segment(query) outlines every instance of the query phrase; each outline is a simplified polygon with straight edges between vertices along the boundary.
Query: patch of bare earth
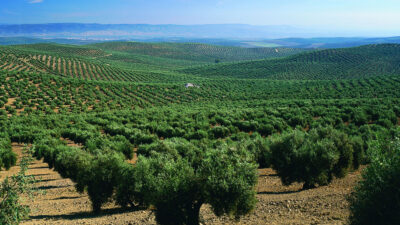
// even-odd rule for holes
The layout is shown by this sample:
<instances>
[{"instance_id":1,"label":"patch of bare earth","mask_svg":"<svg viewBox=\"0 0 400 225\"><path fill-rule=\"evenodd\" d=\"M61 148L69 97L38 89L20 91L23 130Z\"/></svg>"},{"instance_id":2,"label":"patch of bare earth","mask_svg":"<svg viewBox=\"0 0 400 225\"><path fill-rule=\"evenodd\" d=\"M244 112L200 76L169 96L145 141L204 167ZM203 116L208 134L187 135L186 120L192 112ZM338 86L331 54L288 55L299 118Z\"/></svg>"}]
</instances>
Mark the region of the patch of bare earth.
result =
<instances>
[{"instance_id":1,"label":"patch of bare earth","mask_svg":"<svg viewBox=\"0 0 400 225\"><path fill-rule=\"evenodd\" d=\"M249 215L244 217L238 222L230 221L225 218L218 218L213 215L208 207L203 207L203 219L206 224L293 224L345 224L349 215L348 205L346 198L350 193L360 178L360 174L361 170L350 173L343 179L335 179L330 185L308 190L301 190L303 184L295 184L288 186L283 186L279 178L272 169L263 169L259 171L259 179L257 189L257 196L258 202L254 211Z\"/></svg>"},{"instance_id":2,"label":"patch of bare earth","mask_svg":"<svg viewBox=\"0 0 400 225\"><path fill-rule=\"evenodd\" d=\"M272 169L261 169L259 173L259 180L257 188L257 196L258 202L254 211L239 221L235 221L225 217L217 218L212 212L209 206L205 205L201 210L202 224L314 224L345 224L349 214L348 205L346 198L359 179L361 170L350 173L345 179L336 179L329 185L310 190L301 190L302 184L294 184L290 186L283 186L279 178ZM29 168L28 173L41 180L36 184L38 188L47 192L46 195L38 195L34 201L29 203L32 210L30 219L21 224L155 224L154 214L147 210L123 210L113 204L107 204L100 215L92 214L90 201L87 195L76 192L73 182L68 179L64 179L56 172L48 168L47 164L40 161L34 161ZM14 167L7 171L0 171L1 178L18 172L18 167ZM21 156L23 145L13 144L13 149ZM69 146L74 143L68 142Z\"/></svg>"},{"instance_id":3,"label":"patch of bare earth","mask_svg":"<svg viewBox=\"0 0 400 225\"><path fill-rule=\"evenodd\" d=\"M67 70L66 66L67 66L65 58L64 57L62 62L63 66L63 72L61 72L65 75L69 75L67 74Z\"/></svg>"},{"instance_id":4,"label":"patch of bare earth","mask_svg":"<svg viewBox=\"0 0 400 225\"><path fill-rule=\"evenodd\" d=\"M3 104L6 106L12 106L16 100L16 98L12 97L10 98L8 98L7 103Z\"/></svg>"}]
</instances>

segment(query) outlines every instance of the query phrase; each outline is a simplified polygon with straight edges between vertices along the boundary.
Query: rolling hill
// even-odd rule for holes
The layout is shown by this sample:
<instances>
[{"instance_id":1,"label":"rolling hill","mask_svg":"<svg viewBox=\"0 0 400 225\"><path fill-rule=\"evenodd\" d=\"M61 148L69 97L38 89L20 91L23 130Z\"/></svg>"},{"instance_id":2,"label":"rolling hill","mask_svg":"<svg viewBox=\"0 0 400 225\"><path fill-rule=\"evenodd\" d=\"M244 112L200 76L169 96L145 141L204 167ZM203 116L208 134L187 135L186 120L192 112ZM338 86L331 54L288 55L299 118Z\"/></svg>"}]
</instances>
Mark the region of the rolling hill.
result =
<instances>
[{"instance_id":1,"label":"rolling hill","mask_svg":"<svg viewBox=\"0 0 400 225\"><path fill-rule=\"evenodd\" d=\"M144 55L155 57L159 57L172 59L185 60L204 62L213 63L217 60L224 62L270 58L284 57L306 51L301 49L285 48L248 48L230 47L193 43L153 43L131 42L108 42L106 43L100 43L91 45L104 50L122 52L126 53Z\"/></svg>"},{"instance_id":2,"label":"rolling hill","mask_svg":"<svg viewBox=\"0 0 400 225\"><path fill-rule=\"evenodd\" d=\"M68 112L87 111L102 109L117 109L153 106L181 103L218 102L222 103L274 99L302 99L399 97L398 86L400 81L397 76L400 70L400 45L371 45L355 48L326 50L306 52L296 49L265 48L253 49L222 47L200 44L164 44L125 42L110 42L85 46L77 46L54 44L41 44L0 47L0 61L1 77L4 91L0 100L9 113L30 112L34 109L47 111L51 110ZM213 60L218 57L225 57L224 60L240 60L239 62L221 63L216 64ZM184 88L184 83L194 83L200 88L188 89ZM266 59L249 61L253 57Z\"/></svg>"},{"instance_id":3,"label":"rolling hill","mask_svg":"<svg viewBox=\"0 0 400 225\"><path fill-rule=\"evenodd\" d=\"M127 42L112 42L83 46L52 44L19 45L0 48L0 170L10 168L9 175L18 170L17 157L23 155L23 148L28 148L37 161L29 166L29 174L46 178L33 183L51 195L43 196L41 201L30 201L35 213L23 222L39 224L56 223L77 223L100 224L113 221L119 224L136 223L138 213L145 215L144 223L149 220L150 210L147 203L136 203L136 194L146 197L148 191L170 186L176 194L174 182L182 178L174 175L183 171L184 184L192 184L188 192L178 184L178 195L173 194L173 199L192 199L192 187L196 190L207 180L223 180L220 184L209 189L219 193L227 187L225 177L235 178L237 171L226 173L224 168L203 177L203 171L216 166L204 162L215 162L225 166L229 156L234 163L230 168L241 168L238 172L253 170L254 176L247 174L243 176L261 179L256 188L256 181L246 189L259 199L258 207L250 216L257 218L255 224L265 223L265 217L259 217L260 213L272 215L265 205L270 205L272 195L278 199L273 210L288 212L273 220L282 222L282 217L292 215L288 210L289 199L304 216L313 218L311 222L332 222L333 214L325 214L333 210L336 215L348 214L345 201L353 183L339 179L365 162L369 162L375 150L377 137L393 137L400 132L400 106L399 45L372 45L356 48L313 51L273 48L246 49L197 44L163 44ZM288 151L310 153L297 155L298 168L319 168L310 166L313 161L318 166L329 162L331 170L343 161L347 162L341 175L335 175L334 180L320 183L317 190L303 190L307 181L300 180L287 188L275 163L283 158L274 154ZM154 168L162 171L170 166L174 169L168 174L158 176L166 185L162 186L144 179L140 174L148 176ZM155 188L136 191L136 187L152 183L156 184ZM232 184L234 193L244 193L234 185L243 182L234 178ZM241 169L242 159L253 166ZM326 207L327 212L316 213L322 204ZM201 175L188 179L186 175L196 173ZM327 215L326 220L317 220L322 214ZM293 171L290 161L283 164ZM185 83L194 83L193 87L186 88ZM289 149L297 145L297 139L300 144L298 149ZM300 205L309 205L313 207L302 209ZM126 208L133 199L132 209ZM354 179L356 171L347 177ZM338 182L347 184L337 188ZM98 214L89 212L90 206ZM223 223L234 223L227 218ZM339 221L348 221L344 215ZM154 164L142 164L154 160ZM136 168L145 168L138 173ZM215 59L223 61L216 64Z\"/></svg>"},{"instance_id":4,"label":"rolling hill","mask_svg":"<svg viewBox=\"0 0 400 225\"><path fill-rule=\"evenodd\" d=\"M149 43L125 42L109 42L100 44L80 46L72 45L50 44L46 43L27 45L4 46L0 47L0 69L12 71L26 71L41 72L90 80L106 80L140 82L170 82L181 80L188 76L184 74L178 74L175 70L197 65L214 64L217 62L226 62L283 57L305 51L300 49L277 48L273 49L266 48L252 49L233 47L227 47L199 44L171 44L163 43L159 44Z\"/></svg>"},{"instance_id":5,"label":"rolling hill","mask_svg":"<svg viewBox=\"0 0 400 225\"><path fill-rule=\"evenodd\" d=\"M303 53L279 59L267 60L260 60L235 63L231 63L209 66L197 67L180 70L181 72L203 77L211 77L236 78L279 79L283 80L302 79L342 79L381 76L400 75L400 45L396 44L382 44L380 45L370 45L353 48L339 49L330 49Z\"/></svg>"}]
</instances>

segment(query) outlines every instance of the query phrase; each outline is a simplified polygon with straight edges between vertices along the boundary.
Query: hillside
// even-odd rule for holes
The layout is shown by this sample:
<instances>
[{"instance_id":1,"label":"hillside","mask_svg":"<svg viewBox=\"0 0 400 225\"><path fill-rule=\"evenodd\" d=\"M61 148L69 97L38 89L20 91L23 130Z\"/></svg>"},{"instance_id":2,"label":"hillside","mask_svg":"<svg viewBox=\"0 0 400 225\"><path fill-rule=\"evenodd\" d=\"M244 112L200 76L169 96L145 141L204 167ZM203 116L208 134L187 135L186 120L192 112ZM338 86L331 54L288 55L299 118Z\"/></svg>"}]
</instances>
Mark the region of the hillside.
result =
<instances>
[{"instance_id":1,"label":"hillside","mask_svg":"<svg viewBox=\"0 0 400 225\"><path fill-rule=\"evenodd\" d=\"M281 59L252 61L201 67L197 67L181 70L181 72L203 77L246 78L258 78L279 79L283 80L288 79L343 79L381 76L400 75L400 45L394 44L383 44L381 45L369 45L360 47L343 49L332 49L309 52L296 55Z\"/></svg>"},{"instance_id":2,"label":"hillside","mask_svg":"<svg viewBox=\"0 0 400 225\"><path fill-rule=\"evenodd\" d=\"M78 78L85 80L141 82L150 83L201 82L205 79L267 79L290 80L333 79L365 78L379 76L391 76L400 74L400 45L392 44L370 45L355 48L337 49L331 49L316 51L307 51L296 49L274 48L256 48L252 49L231 47L225 47L201 44L182 44L164 43L160 44L129 42L109 42L84 46L52 44L42 44L7 46L0 47L0 69L10 71L46 73L66 77Z\"/></svg>"},{"instance_id":3,"label":"hillside","mask_svg":"<svg viewBox=\"0 0 400 225\"><path fill-rule=\"evenodd\" d=\"M140 57L140 60L133 64L129 63L124 64L124 60L132 58L128 56L122 56L123 60L119 60L118 55L114 56L110 53L94 48L82 46L47 44L36 44L34 45L0 46L0 69L10 71L33 72L47 73L67 77L79 78L86 80L130 81L133 82L167 82L181 80L181 76L176 76L166 71L160 71L161 65L153 65L154 59L147 60L147 57ZM164 62L165 65L171 62ZM174 64L174 68L178 68Z\"/></svg>"},{"instance_id":4,"label":"hillside","mask_svg":"<svg viewBox=\"0 0 400 225\"><path fill-rule=\"evenodd\" d=\"M181 81L186 79L187 75L175 72L178 69L182 69L192 66L211 64L218 62L224 62L283 57L305 51L300 49L287 49L283 48L275 49L265 48L251 49L232 47L224 47L201 44L158 44L127 42L111 42L99 44L82 46L71 45L51 44L45 43L28 45L0 46L0 69L11 71L42 72L52 74L89 80L105 80L139 82L167 82Z\"/></svg>"},{"instance_id":5,"label":"hillside","mask_svg":"<svg viewBox=\"0 0 400 225\"><path fill-rule=\"evenodd\" d=\"M355 48L303 52L303 50L274 48L245 49L198 44L164 44L125 42L114 42L82 46L47 44L0 46L0 182L19 171L23 156L30 154L35 158L28 166L27 174L34 175L31 186L47 192L26 203L31 209L29 218L23 218L23 224L110 224L158 224L157 205L146 199L155 194L163 193L153 198L166 202L166 215L170 215L182 203L191 207L194 201L199 202L198 214L204 224L216 224L345 223L351 213L346 200L360 178L360 172L377 153L378 137L390 143L400 132L400 106L399 45L372 45ZM233 205L233 210L249 203L252 209L235 221L212 210L216 206ZM285 167L297 179L288 181L279 166ZM182 218L185 211L179 211L176 218ZM203 202L207 198L209 192L214 198ZM221 57L222 63L214 62L217 57ZM193 83L193 87L186 87L186 83Z\"/></svg>"},{"instance_id":6,"label":"hillside","mask_svg":"<svg viewBox=\"0 0 400 225\"><path fill-rule=\"evenodd\" d=\"M311 99L345 99L358 98L362 99L375 98L400 98L398 88L400 84L400 79L393 77L381 77L353 80L329 81L272 81L268 80L212 79L196 80L200 88L188 89L184 87L184 82L166 83L143 83L85 80L72 78L66 78L54 75L4 71L0 71L0 80L2 84L0 91L0 111L4 110L7 115L26 115L44 112L48 114L57 113L72 113L111 110L117 109L121 110L126 109L145 108L151 106L166 106L172 104L201 104L209 103L224 105L241 104L248 101L283 101Z\"/></svg>"},{"instance_id":7,"label":"hillside","mask_svg":"<svg viewBox=\"0 0 400 225\"><path fill-rule=\"evenodd\" d=\"M105 43L101 43L91 45L101 49L128 53L173 59L196 61L214 63L216 59L220 62L225 62L247 60L284 57L306 51L301 49L285 48L250 48L228 47L204 44L190 43L152 43L130 42L109 42Z\"/></svg>"}]
</instances>

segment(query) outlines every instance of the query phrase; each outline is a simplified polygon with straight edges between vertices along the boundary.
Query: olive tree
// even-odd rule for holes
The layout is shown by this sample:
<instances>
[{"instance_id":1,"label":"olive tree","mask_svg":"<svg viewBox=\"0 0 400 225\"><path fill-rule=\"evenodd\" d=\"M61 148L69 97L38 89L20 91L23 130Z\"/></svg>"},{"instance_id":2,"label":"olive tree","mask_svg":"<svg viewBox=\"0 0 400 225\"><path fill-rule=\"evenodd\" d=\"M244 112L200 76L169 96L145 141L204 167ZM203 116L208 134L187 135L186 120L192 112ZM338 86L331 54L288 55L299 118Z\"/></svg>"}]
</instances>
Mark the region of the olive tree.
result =
<instances>
[{"instance_id":1,"label":"olive tree","mask_svg":"<svg viewBox=\"0 0 400 225\"><path fill-rule=\"evenodd\" d=\"M38 193L38 189L34 187L36 181L34 177L30 175L25 175L32 160L28 152L26 152L19 163L20 171L16 174L10 177L6 177L3 181L0 182L0 224L11 224L9 225L19 224L23 220L29 217L30 208L25 205L23 199L27 197L27 196L31 199L33 199L35 193Z\"/></svg>"},{"instance_id":2,"label":"olive tree","mask_svg":"<svg viewBox=\"0 0 400 225\"><path fill-rule=\"evenodd\" d=\"M395 143L383 143L379 144L378 150L376 155L372 162L362 174L362 179L349 198L350 204L350 224L354 225L385 224L400 224L400 164L400 143L398 139Z\"/></svg>"},{"instance_id":3,"label":"olive tree","mask_svg":"<svg viewBox=\"0 0 400 225\"><path fill-rule=\"evenodd\" d=\"M96 155L91 155L79 149L74 148L70 148L63 151L59 152L55 164L55 169L64 177L69 178L76 183L76 188L79 192L83 192L86 190L91 201L93 210L96 213L100 212L102 204L111 201L111 197L112 197L119 181L120 173L121 169L125 163L124 161L124 157L121 153L111 152L100 153Z\"/></svg>"},{"instance_id":4,"label":"olive tree","mask_svg":"<svg viewBox=\"0 0 400 225\"><path fill-rule=\"evenodd\" d=\"M17 158L16 154L12 151L11 147L11 143L9 138L7 137L0 137L0 170L4 169L3 168L7 170L9 169L16 164Z\"/></svg>"},{"instance_id":5,"label":"olive tree","mask_svg":"<svg viewBox=\"0 0 400 225\"><path fill-rule=\"evenodd\" d=\"M140 156L134 169L128 170L127 174L131 176L132 180L126 179L131 184L117 190L123 191L126 197L131 196L131 202L137 199L147 205L153 205L155 211L156 219L159 224L199 224L200 207L204 204L210 204L214 212L218 217L225 214L237 218L250 212L253 208L256 202L254 188L257 182L257 176L256 165L251 161L251 157L239 149L225 146L218 149L209 149L203 152L203 160L197 165L197 161L190 160L190 153L185 157L178 156L163 152L154 152L148 157ZM125 192L130 187L131 192Z\"/></svg>"},{"instance_id":6,"label":"olive tree","mask_svg":"<svg viewBox=\"0 0 400 225\"><path fill-rule=\"evenodd\" d=\"M297 130L292 131L279 136L274 137L270 146L271 152L271 161L272 167L276 170L284 185L288 185L294 182L304 182L304 189L312 188L316 185L325 185L331 182L334 176L339 177L343 177L352 166L353 158L353 150L347 135L331 128L320 128L309 131L309 133Z\"/></svg>"}]
</instances>

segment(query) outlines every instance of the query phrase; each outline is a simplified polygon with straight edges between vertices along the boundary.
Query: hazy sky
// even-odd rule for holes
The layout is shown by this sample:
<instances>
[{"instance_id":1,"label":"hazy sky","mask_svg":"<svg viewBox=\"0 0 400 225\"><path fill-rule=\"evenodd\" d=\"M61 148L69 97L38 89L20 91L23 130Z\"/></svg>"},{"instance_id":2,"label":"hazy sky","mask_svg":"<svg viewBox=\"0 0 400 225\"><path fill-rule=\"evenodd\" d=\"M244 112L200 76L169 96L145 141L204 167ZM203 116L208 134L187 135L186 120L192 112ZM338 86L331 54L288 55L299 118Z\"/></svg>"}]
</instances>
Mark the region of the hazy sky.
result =
<instances>
[{"instance_id":1,"label":"hazy sky","mask_svg":"<svg viewBox=\"0 0 400 225\"><path fill-rule=\"evenodd\" d=\"M97 23L129 23L134 24L138 23L155 24L219 24L234 23L260 25L290 25L304 27L310 27L336 29L347 29L400 31L400 0L0 0L0 23L45 23L68 22Z\"/></svg>"}]
</instances>

